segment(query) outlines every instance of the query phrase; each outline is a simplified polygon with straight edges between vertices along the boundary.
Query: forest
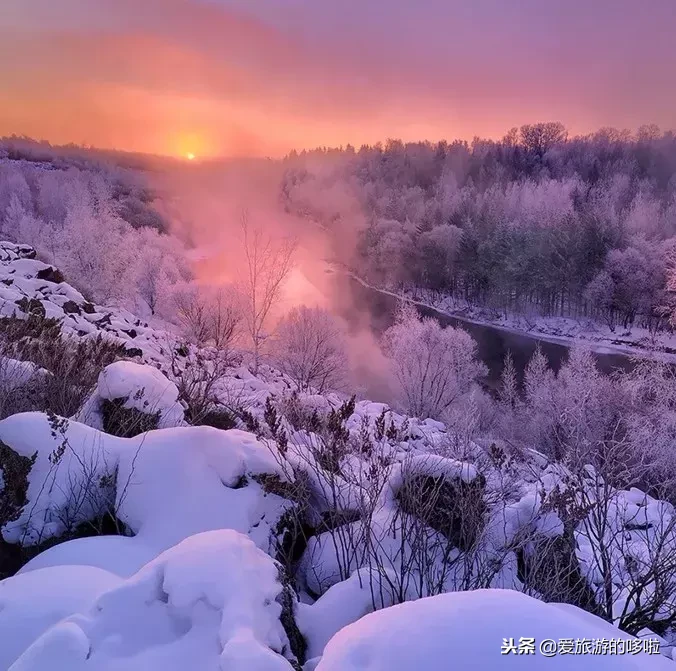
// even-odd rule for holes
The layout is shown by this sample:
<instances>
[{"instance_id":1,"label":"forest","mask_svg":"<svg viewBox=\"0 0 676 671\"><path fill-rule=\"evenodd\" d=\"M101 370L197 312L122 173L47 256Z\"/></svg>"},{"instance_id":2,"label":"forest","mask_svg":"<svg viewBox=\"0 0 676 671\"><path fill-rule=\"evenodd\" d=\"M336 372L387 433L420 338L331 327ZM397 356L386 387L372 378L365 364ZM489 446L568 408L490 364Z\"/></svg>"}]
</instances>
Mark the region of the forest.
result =
<instances>
[{"instance_id":1,"label":"forest","mask_svg":"<svg viewBox=\"0 0 676 671\"><path fill-rule=\"evenodd\" d=\"M635 134L606 127L588 136L570 137L561 123L545 122L514 128L501 141L483 140L406 144L392 139L381 145L319 150L288 155L280 196L286 209L319 222L339 240L349 231L355 238L355 254L342 260L376 285L393 288L415 287L509 313L589 317L614 328L640 325L652 331L668 328L674 302L672 281L676 227L676 137L653 126L642 126Z\"/></svg>"}]
</instances>

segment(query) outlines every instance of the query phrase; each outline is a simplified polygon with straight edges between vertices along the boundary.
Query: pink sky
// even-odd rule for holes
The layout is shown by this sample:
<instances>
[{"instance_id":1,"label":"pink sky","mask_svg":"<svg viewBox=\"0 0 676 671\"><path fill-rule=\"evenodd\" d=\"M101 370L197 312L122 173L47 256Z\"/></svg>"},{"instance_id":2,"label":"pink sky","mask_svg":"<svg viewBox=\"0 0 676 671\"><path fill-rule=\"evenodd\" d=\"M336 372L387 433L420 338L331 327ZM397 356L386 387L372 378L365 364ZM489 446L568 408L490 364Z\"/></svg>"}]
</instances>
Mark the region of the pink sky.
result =
<instances>
[{"instance_id":1,"label":"pink sky","mask_svg":"<svg viewBox=\"0 0 676 671\"><path fill-rule=\"evenodd\" d=\"M24 134L58 143L74 142L138 151L182 155L280 155L293 148L374 142L396 136L405 140L502 136L510 127L541 120L560 120L574 133L583 133L608 125L632 129L651 121L666 129L676 127L676 14L672 0L519 0L283 0L1 0L0 31L0 134Z\"/></svg>"}]
</instances>

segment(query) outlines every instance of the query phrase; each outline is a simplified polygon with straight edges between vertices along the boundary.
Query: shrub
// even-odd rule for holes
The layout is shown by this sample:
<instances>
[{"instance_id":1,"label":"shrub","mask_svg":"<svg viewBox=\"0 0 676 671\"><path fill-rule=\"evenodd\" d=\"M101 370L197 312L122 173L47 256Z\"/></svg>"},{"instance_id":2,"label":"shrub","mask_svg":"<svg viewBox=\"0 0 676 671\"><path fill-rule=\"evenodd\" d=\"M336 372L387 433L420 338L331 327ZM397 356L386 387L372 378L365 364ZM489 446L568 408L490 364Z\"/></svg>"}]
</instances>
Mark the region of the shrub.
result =
<instances>
[{"instance_id":1,"label":"shrub","mask_svg":"<svg viewBox=\"0 0 676 671\"><path fill-rule=\"evenodd\" d=\"M0 384L0 399L5 398L8 402L0 411L5 416L21 410L33 410L50 411L61 416L71 416L77 412L96 384L100 372L108 365L127 354L123 346L103 337L75 339L63 335L57 321L32 314L26 319L10 317L0 319L0 357L30 362L40 371L20 385L3 375Z\"/></svg>"},{"instance_id":2,"label":"shrub","mask_svg":"<svg viewBox=\"0 0 676 671\"><path fill-rule=\"evenodd\" d=\"M189 412L187 418L190 423L194 425L209 426L222 430L227 430L236 428L237 424L236 420L232 413L223 407L214 407L193 419Z\"/></svg>"},{"instance_id":3,"label":"shrub","mask_svg":"<svg viewBox=\"0 0 676 671\"><path fill-rule=\"evenodd\" d=\"M157 429L161 412L144 412L134 407L128 408L124 406L128 398L117 398L112 400L104 399L101 404L103 430L107 433L118 437L131 438L148 431Z\"/></svg>"}]
</instances>

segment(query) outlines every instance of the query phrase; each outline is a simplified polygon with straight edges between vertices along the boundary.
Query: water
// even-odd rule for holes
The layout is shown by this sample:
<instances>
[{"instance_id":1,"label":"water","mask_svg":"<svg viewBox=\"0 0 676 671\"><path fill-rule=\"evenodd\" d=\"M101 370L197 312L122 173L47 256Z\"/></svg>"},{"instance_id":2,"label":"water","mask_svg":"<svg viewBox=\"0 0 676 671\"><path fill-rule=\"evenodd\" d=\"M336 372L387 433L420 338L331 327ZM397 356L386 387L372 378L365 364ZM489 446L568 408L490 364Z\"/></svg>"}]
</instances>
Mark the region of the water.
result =
<instances>
[{"instance_id":1,"label":"water","mask_svg":"<svg viewBox=\"0 0 676 671\"><path fill-rule=\"evenodd\" d=\"M433 318L443 325L463 328L477 341L478 355L489 370L485 381L487 387L495 389L500 379L506 354L510 351L517 374L521 380L526 366L538 346L549 361L550 367L557 372L568 355L569 347L564 344L549 342L528 334L508 332L489 325L476 324L441 314L429 308L419 307L419 313ZM340 283L340 294L343 299L339 303L342 314L352 326L360 325L364 327L364 315L368 315L370 328L377 334L381 333L393 323L397 305L397 298L366 287L352 278L345 277ZM632 360L626 355L619 353L594 353L599 371L608 374L616 370L630 370L633 366Z\"/></svg>"}]
</instances>

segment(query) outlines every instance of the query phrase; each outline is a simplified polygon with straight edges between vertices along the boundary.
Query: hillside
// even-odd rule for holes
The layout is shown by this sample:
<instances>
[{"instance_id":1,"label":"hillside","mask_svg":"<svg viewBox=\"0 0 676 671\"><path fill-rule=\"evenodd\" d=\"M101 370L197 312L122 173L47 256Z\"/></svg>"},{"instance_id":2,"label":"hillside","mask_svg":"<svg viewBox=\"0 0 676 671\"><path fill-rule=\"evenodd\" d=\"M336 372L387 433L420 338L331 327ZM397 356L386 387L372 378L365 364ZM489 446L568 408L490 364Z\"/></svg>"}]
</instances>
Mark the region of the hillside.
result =
<instances>
[{"instance_id":1,"label":"hillside","mask_svg":"<svg viewBox=\"0 0 676 671\"><path fill-rule=\"evenodd\" d=\"M386 405L332 393L298 392L290 378L264 363L254 376L247 352L193 346L120 308L107 308L88 301L27 246L0 242L0 400L0 578L0 668L13 671L175 669L364 671L426 669L539 668L545 655L557 669L671 669L676 619L676 515L672 504L635 488L615 488L607 471L587 465L581 470L498 440L463 443L441 422L404 416ZM577 654L565 654L569 640L584 641ZM553 639L554 656L540 646Z\"/></svg>"}]
</instances>

